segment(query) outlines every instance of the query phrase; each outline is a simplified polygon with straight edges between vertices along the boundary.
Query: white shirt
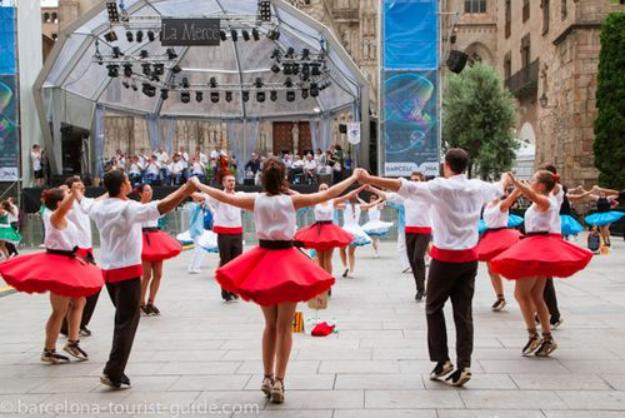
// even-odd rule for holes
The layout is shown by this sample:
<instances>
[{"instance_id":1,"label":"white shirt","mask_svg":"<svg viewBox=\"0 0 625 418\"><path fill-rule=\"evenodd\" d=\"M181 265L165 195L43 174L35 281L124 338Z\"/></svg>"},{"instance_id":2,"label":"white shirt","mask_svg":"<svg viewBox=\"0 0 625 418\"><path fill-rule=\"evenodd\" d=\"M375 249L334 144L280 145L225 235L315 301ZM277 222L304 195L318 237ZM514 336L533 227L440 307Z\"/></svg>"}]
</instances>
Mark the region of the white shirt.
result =
<instances>
[{"instance_id":1,"label":"white shirt","mask_svg":"<svg viewBox=\"0 0 625 418\"><path fill-rule=\"evenodd\" d=\"M321 203L314 206L314 213L315 221L332 221L334 218L334 206L333 199L324 203Z\"/></svg>"},{"instance_id":2,"label":"white shirt","mask_svg":"<svg viewBox=\"0 0 625 418\"><path fill-rule=\"evenodd\" d=\"M304 169L312 171L316 170L317 165L315 161L313 160L306 160L304 164Z\"/></svg>"},{"instance_id":3,"label":"white shirt","mask_svg":"<svg viewBox=\"0 0 625 418\"><path fill-rule=\"evenodd\" d=\"M33 169L35 171L39 171L42 169L41 162L41 153L35 152L31 152L31 156Z\"/></svg>"},{"instance_id":4,"label":"white shirt","mask_svg":"<svg viewBox=\"0 0 625 418\"><path fill-rule=\"evenodd\" d=\"M147 204L142 204L135 201L116 198L107 198L95 202L91 205L85 204L85 199L81 199L81 205L94 221L100 233L101 245L101 266L103 270L109 270L141 265L142 239L141 223L151 220L157 220L161 215L157 209L158 201L154 201Z\"/></svg>"},{"instance_id":5,"label":"white shirt","mask_svg":"<svg viewBox=\"0 0 625 418\"><path fill-rule=\"evenodd\" d=\"M199 162L195 162L194 164L193 162L193 174L200 175L206 174L205 173L205 169L203 164Z\"/></svg>"},{"instance_id":6,"label":"white shirt","mask_svg":"<svg viewBox=\"0 0 625 418\"><path fill-rule=\"evenodd\" d=\"M189 156L187 152L181 152L181 160L180 160L183 164L184 168L188 168Z\"/></svg>"},{"instance_id":7,"label":"white shirt","mask_svg":"<svg viewBox=\"0 0 625 418\"><path fill-rule=\"evenodd\" d=\"M346 202L345 207L343 214L344 221L343 226L359 225L359 222L361 213L361 209L359 204L352 205L350 202Z\"/></svg>"},{"instance_id":8,"label":"white shirt","mask_svg":"<svg viewBox=\"0 0 625 418\"><path fill-rule=\"evenodd\" d=\"M488 229L504 228L508 226L509 215L509 211L501 211L501 202L494 205L486 205L483 215L483 219L485 224Z\"/></svg>"},{"instance_id":9,"label":"white shirt","mask_svg":"<svg viewBox=\"0 0 625 418\"><path fill-rule=\"evenodd\" d=\"M160 171L160 169L159 164L154 162L150 162L147 167L146 172L147 174L158 175Z\"/></svg>"},{"instance_id":10,"label":"white shirt","mask_svg":"<svg viewBox=\"0 0 625 418\"><path fill-rule=\"evenodd\" d=\"M432 224L431 217L431 204L425 201L417 199L405 198L396 193L386 193L387 201L394 203L399 204L404 206L405 218L405 227L427 228L431 228Z\"/></svg>"},{"instance_id":11,"label":"white shirt","mask_svg":"<svg viewBox=\"0 0 625 418\"><path fill-rule=\"evenodd\" d=\"M296 226L296 213L291 196L287 195L268 196L263 193L258 193L255 198L254 217L257 238L261 240L287 241L292 240L295 234Z\"/></svg>"},{"instance_id":12,"label":"white shirt","mask_svg":"<svg viewBox=\"0 0 625 418\"><path fill-rule=\"evenodd\" d=\"M152 219L145 222L142 222L141 225L142 229L145 228L157 228L158 226L158 219Z\"/></svg>"},{"instance_id":13,"label":"white shirt","mask_svg":"<svg viewBox=\"0 0 625 418\"><path fill-rule=\"evenodd\" d=\"M377 207L373 207L368 210L367 213L369 221L380 221L381 217L381 213L380 209L376 206Z\"/></svg>"},{"instance_id":14,"label":"white shirt","mask_svg":"<svg viewBox=\"0 0 625 418\"><path fill-rule=\"evenodd\" d=\"M78 232L74 223L66 219L66 226L64 229L60 230L54 227L51 222L51 214L54 213L50 211L49 215L43 217L45 231L44 246L48 249L66 251L72 251L77 245L77 236Z\"/></svg>"},{"instance_id":15,"label":"white shirt","mask_svg":"<svg viewBox=\"0 0 625 418\"><path fill-rule=\"evenodd\" d=\"M217 159L219 156L219 152L217 150L213 150L212 152L211 150L210 157L212 159Z\"/></svg>"},{"instance_id":16,"label":"white shirt","mask_svg":"<svg viewBox=\"0 0 625 418\"><path fill-rule=\"evenodd\" d=\"M200 162L205 165L207 165L209 161L208 156L205 154L200 152L199 154Z\"/></svg>"},{"instance_id":17,"label":"white shirt","mask_svg":"<svg viewBox=\"0 0 625 418\"><path fill-rule=\"evenodd\" d=\"M565 195L564 189L561 185L558 194L552 195L555 199L557 210L552 212L551 217L551 222L549 230L550 233L558 234L562 234L561 220L560 213L560 209L563 203Z\"/></svg>"},{"instance_id":18,"label":"white shirt","mask_svg":"<svg viewBox=\"0 0 625 418\"><path fill-rule=\"evenodd\" d=\"M178 174L183 172L183 170L187 167L186 162L185 163L182 159L175 162L173 163L171 169L174 174Z\"/></svg>"},{"instance_id":19,"label":"white shirt","mask_svg":"<svg viewBox=\"0 0 625 418\"><path fill-rule=\"evenodd\" d=\"M303 168L305 164L306 163L302 160L296 160L292 163L292 167L295 168Z\"/></svg>"},{"instance_id":20,"label":"white shirt","mask_svg":"<svg viewBox=\"0 0 625 418\"><path fill-rule=\"evenodd\" d=\"M160 163L165 163L168 161L169 157L167 153L163 151L164 152L157 152L153 154L156 156L157 156L157 161Z\"/></svg>"},{"instance_id":21,"label":"white shirt","mask_svg":"<svg viewBox=\"0 0 625 418\"><path fill-rule=\"evenodd\" d=\"M210 206L214 208L214 213L213 228L217 227L230 228L238 228L242 227L241 209L234 206L223 203L215 199L210 198L207 194L203 194ZM235 192L236 195L245 194L242 192Z\"/></svg>"},{"instance_id":22,"label":"white shirt","mask_svg":"<svg viewBox=\"0 0 625 418\"><path fill-rule=\"evenodd\" d=\"M129 170L129 174L135 174L140 175L141 173L141 167L140 163L132 163Z\"/></svg>"},{"instance_id":23,"label":"white shirt","mask_svg":"<svg viewBox=\"0 0 625 418\"><path fill-rule=\"evenodd\" d=\"M502 182L490 183L475 179L468 180L466 175L462 174L447 178L437 178L428 182L412 182L402 179L399 195L408 199L420 199L432 205L433 245L439 249L448 250L463 250L472 249L477 245L479 238L477 225L479 221L481 209L484 204L498 195L503 195L504 191Z\"/></svg>"},{"instance_id":24,"label":"white shirt","mask_svg":"<svg viewBox=\"0 0 625 418\"><path fill-rule=\"evenodd\" d=\"M71 222L75 225L77 234L76 236L77 240L76 246L82 249L92 249L92 240L91 221L85 209L93 205L94 199L87 198L83 198L83 202L80 203L75 201L72 208L66 216L67 220Z\"/></svg>"},{"instance_id":25,"label":"white shirt","mask_svg":"<svg viewBox=\"0 0 625 418\"><path fill-rule=\"evenodd\" d=\"M553 223L552 219L554 212L559 215L559 205L556 196L550 195L548 197L550 205L546 211L542 212L538 211L535 202L525 211L525 229L526 233L539 232L552 232L551 229Z\"/></svg>"},{"instance_id":26,"label":"white shirt","mask_svg":"<svg viewBox=\"0 0 625 418\"><path fill-rule=\"evenodd\" d=\"M10 203L11 210L7 211L7 215L9 224L20 221L19 220L19 210L15 205L11 204Z\"/></svg>"}]
</instances>

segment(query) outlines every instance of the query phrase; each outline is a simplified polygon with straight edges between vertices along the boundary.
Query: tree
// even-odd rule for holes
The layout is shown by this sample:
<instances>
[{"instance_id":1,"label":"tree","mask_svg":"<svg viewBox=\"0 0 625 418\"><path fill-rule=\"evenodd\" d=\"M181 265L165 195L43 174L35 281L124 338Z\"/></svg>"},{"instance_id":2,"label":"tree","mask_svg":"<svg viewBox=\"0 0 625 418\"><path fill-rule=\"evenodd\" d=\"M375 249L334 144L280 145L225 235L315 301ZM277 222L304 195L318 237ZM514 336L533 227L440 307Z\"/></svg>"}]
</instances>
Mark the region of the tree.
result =
<instances>
[{"instance_id":1,"label":"tree","mask_svg":"<svg viewBox=\"0 0 625 418\"><path fill-rule=\"evenodd\" d=\"M452 74L448 79L443 99L443 143L446 148L459 147L465 149L470 155L472 164L469 168L469 175L475 173L485 180L495 177L511 169L515 156L515 151L519 145L513 135L513 129L515 125L515 105L511 94L503 87L503 83L494 69L487 64L475 63L458 75Z\"/></svg>"},{"instance_id":2,"label":"tree","mask_svg":"<svg viewBox=\"0 0 625 418\"><path fill-rule=\"evenodd\" d=\"M601 48L599 62L598 84L596 97L598 113L595 123L595 140L594 145L595 165L600 171L599 181L602 185L615 188L625 188L625 70L625 53L625 13L613 13L608 16L602 28L601 35Z\"/></svg>"}]
</instances>

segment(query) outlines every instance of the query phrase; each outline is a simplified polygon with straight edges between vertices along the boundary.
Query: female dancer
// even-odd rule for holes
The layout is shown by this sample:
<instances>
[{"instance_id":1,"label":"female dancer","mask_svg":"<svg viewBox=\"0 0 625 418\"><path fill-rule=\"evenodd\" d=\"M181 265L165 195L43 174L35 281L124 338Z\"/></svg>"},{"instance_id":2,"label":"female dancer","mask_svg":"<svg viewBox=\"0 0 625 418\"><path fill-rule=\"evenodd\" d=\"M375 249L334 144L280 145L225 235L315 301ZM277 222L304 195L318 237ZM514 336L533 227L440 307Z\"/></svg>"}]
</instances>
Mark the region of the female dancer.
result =
<instances>
[{"instance_id":1,"label":"female dancer","mask_svg":"<svg viewBox=\"0 0 625 418\"><path fill-rule=\"evenodd\" d=\"M11 224L10 219L12 212L11 204L7 201L0 202L0 254L4 256L4 258L8 258L12 256L17 255L17 251L15 249L15 245L21 241L22 237L14 228Z\"/></svg>"},{"instance_id":2,"label":"female dancer","mask_svg":"<svg viewBox=\"0 0 625 418\"><path fill-rule=\"evenodd\" d=\"M182 250L182 246L172 237L158 228L158 220L142 223L143 239L142 259L143 267L143 275L141 283L141 290L140 309L146 315L160 315L160 311L154 304L161 282L163 267L163 261L177 256ZM146 184L141 184L135 190L135 194L138 194L141 204L147 204L152 200L153 194L151 186ZM148 286L150 291L148 300L146 304L146 297Z\"/></svg>"},{"instance_id":3,"label":"female dancer","mask_svg":"<svg viewBox=\"0 0 625 418\"><path fill-rule=\"evenodd\" d=\"M516 280L515 287L515 296L520 306L530 338L522 351L523 355L548 356L558 347L552 336L548 310L543 297L546 277L569 277L587 266L592 257L592 253L564 240L560 234L549 233L554 218L558 216L560 208L556 198L551 193L556 184L556 177L547 170L540 170L533 177L530 185L520 182L510 174L512 182L524 196L533 202L525 214L525 223L526 237L490 261L492 271L507 278ZM543 333L542 340L538 335L534 318L534 311L538 314Z\"/></svg>"},{"instance_id":4,"label":"female dancer","mask_svg":"<svg viewBox=\"0 0 625 418\"><path fill-rule=\"evenodd\" d=\"M333 223L335 211L335 206L354 196L356 191L354 191L342 198L335 199L320 203L314 206L314 211L315 223L307 227L300 229L295 235L295 241L301 243L304 248L309 249L315 249L316 257L321 268L332 275L332 259L334 248L343 248L349 245L353 241L353 236ZM329 188L327 184L323 183L319 185L319 192L326 192Z\"/></svg>"},{"instance_id":5,"label":"female dancer","mask_svg":"<svg viewBox=\"0 0 625 418\"><path fill-rule=\"evenodd\" d=\"M21 237L18 232L19 211L14 197L10 197L0 205L0 214L3 210L6 212L7 218L8 223L13 230L20 237L19 240L10 240L5 242L6 248L8 251L10 257L19 255L16 246L21 239ZM0 229L4 224L4 220L0 224ZM2 234L1 230L0 234Z\"/></svg>"},{"instance_id":6,"label":"female dancer","mask_svg":"<svg viewBox=\"0 0 625 418\"><path fill-rule=\"evenodd\" d=\"M261 305L265 319L265 329L263 335L263 362L265 375L261 389L275 403L284 403L284 379L292 344L291 325L298 301L306 301L328 290L334 282L334 278L293 247L297 209L314 205L337 197L355 182L355 175L324 191L308 195L300 194L290 195L286 181L286 169L284 163L275 157L267 159L263 167L262 178L263 192L258 194L228 194L214 188L199 184L196 178L192 180L195 186L213 198L225 203L253 212L259 245L221 267L216 271L216 279L224 289Z\"/></svg>"},{"instance_id":7,"label":"female dancer","mask_svg":"<svg viewBox=\"0 0 625 418\"><path fill-rule=\"evenodd\" d=\"M596 213L589 215L585 217L585 222L589 225L598 227L603 241L607 247L610 247L610 225L624 217L625 217L625 212L611 210L613 205L616 200L615 196L606 196L606 194L601 191L590 196L596 201L597 211Z\"/></svg>"},{"instance_id":8,"label":"female dancer","mask_svg":"<svg viewBox=\"0 0 625 418\"><path fill-rule=\"evenodd\" d=\"M353 196L348 201L337 206L337 208L343 210L343 229L349 233L354 237L348 248L341 248L340 253L342 264L345 270L342 277L352 277L355 269L355 253L357 247L369 245L372 241L359 224L360 216L362 210L366 210L380 203L382 199L371 204L362 204L358 202L358 196Z\"/></svg>"},{"instance_id":9,"label":"female dancer","mask_svg":"<svg viewBox=\"0 0 625 418\"><path fill-rule=\"evenodd\" d=\"M100 269L76 255L77 227L65 217L72 208L79 186L77 182L70 193L67 188L56 188L44 192L44 201L51 214L44 218L46 231L44 244L47 250L43 252L15 257L0 264L0 274L6 282L19 291L30 293L43 293L50 290L50 300L52 311L47 323L45 345L41 360L47 363L55 364L70 361L67 357L56 353L56 342L64 319L67 315L69 326L69 335L64 351L81 360L87 360L88 356L79 345L79 332L85 297L97 293L103 285L103 277Z\"/></svg>"},{"instance_id":10,"label":"female dancer","mask_svg":"<svg viewBox=\"0 0 625 418\"><path fill-rule=\"evenodd\" d=\"M485 207L483 213L483 220L487 228L481 237L477 248L478 260L488 263L487 264L492 286L495 291L497 298L491 309L496 312L503 310L506 304L501 276L493 272L490 263L492 259L516 243L517 243L521 236L520 232L515 229L509 228L509 209L513 205L520 195L518 188L503 198L498 198L488 203Z\"/></svg>"},{"instance_id":11,"label":"female dancer","mask_svg":"<svg viewBox=\"0 0 625 418\"><path fill-rule=\"evenodd\" d=\"M387 222L381 221L381 212L380 207L384 200L384 197L372 193L369 200L369 204L376 204L367 210L368 222L362 226L362 229L371 237L374 250L374 257L379 257L378 251L380 238L388 234L390 229L393 224L392 222ZM375 188L369 188L368 190L375 192ZM363 200L360 204L366 204Z\"/></svg>"}]
</instances>

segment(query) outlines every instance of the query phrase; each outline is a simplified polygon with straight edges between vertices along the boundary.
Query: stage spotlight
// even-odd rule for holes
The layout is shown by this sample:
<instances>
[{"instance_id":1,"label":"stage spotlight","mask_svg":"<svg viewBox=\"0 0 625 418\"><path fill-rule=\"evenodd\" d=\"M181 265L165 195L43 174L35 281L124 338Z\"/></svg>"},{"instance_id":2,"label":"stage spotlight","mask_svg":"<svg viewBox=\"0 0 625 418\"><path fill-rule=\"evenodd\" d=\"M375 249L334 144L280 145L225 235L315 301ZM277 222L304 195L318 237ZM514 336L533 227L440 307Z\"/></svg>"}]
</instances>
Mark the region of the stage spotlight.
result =
<instances>
[{"instance_id":1,"label":"stage spotlight","mask_svg":"<svg viewBox=\"0 0 625 418\"><path fill-rule=\"evenodd\" d=\"M280 49L277 49L277 48L272 51L272 54L270 58L279 61L281 57L281 53Z\"/></svg>"},{"instance_id":2,"label":"stage spotlight","mask_svg":"<svg viewBox=\"0 0 625 418\"><path fill-rule=\"evenodd\" d=\"M127 41L130 43L134 41L134 36L132 32L131 31L127 31L126 34Z\"/></svg>"},{"instance_id":3,"label":"stage spotlight","mask_svg":"<svg viewBox=\"0 0 625 418\"><path fill-rule=\"evenodd\" d=\"M220 37L221 41L226 41L227 39L227 35L225 31L223 30L221 30L220 33Z\"/></svg>"},{"instance_id":4,"label":"stage spotlight","mask_svg":"<svg viewBox=\"0 0 625 418\"><path fill-rule=\"evenodd\" d=\"M230 91L226 91L225 95L225 99L228 103L232 102L233 98L233 93Z\"/></svg>"},{"instance_id":5,"label":"stage spotlight","mask_svg":"<svg viewBox=\"0 0 625 418\"><path fill-rule=\"evenodd\" d=\"M270 99L272 102L276 102L278 99L278 95L277 91L273 90L270 93Z\"/></svg>"},{"instance_id":6,"label":"stage spotlight","mask_svg":"<svg viewBox=\"0 0 625 418\"><path fill-rule=\"evenodd\" d=\"M143 83L142 86L142 91L146 96L150 97L154 97L156 94L156 88L150 84L148 83Z\"/></svg>"},{"instance_id":7,"label":"stage spotlight","mask_svg":"<svg viewBox=\"0 0 625 418\"><path fill-rule=\"evenodd\" d=\"M178 56L174 48L167 48L166 53L168 57L169 60L173 60L177 58Z\"/></svg>"},{"instance_id":8,"label":"stage spotlight","mask_svg":"<svg viewBox=\"0 0 625 418\"><path fill-rule=\"evenodd\" d=\"M318 97L319 95L319 87L317 83L311 83L310 88L310 96L313 97Z\"/></svg>"},{"instance_id":9,"label":"stage spotlight","mask_svg":"<svg viewBox=\"0 0 625 418\"><path fill-rule=\"evenodd\" d=\"M309 97L309 93L308 89L302 89L302 97L303 99L307 99Z\"/></svg>"},{"instance_id":10,"label":"stage spotlight","mask_svg":"<svg viewBox=\"0 0 625 418\"><path fill-rule=\"evenodd\" d=\"M128 89L130 88L130 84L126 81L123 81L122 84L124 88Z\"/></svg>"},{"instance_id":11,"label":"stage spotlight","mask_svg":"<svg viewBox=\"0 0 625 418\"><path fill-rule=\"evenodd\" d=\"M114 58L118 58L122 56L124 56L124 55L123 51L122 53L119 47L115 46L114 48L113 46L113 56Z\"/></svg>"},{"instance_id":12,"label":"stage spotlight","mask_svg":"<svg viewBox=\"0 0 625 418\"><path fill-rule=\"evenodd\" d=\"M256 93L256 98L257 102L261 103L265 102L266 98L266 93L262 91L260 91Z\"/></svg>"},{"instance_id":13,"label":"stage spotlight","mask_svg":"<svg viewBox=\"0 0 625 418\"><path fill-rule=\"evenodd\" d=\"M159 76L165 75L164 74L164 64L160 63L156 64L154 64L154 75Z\"/></svg>"},{"instance_id":14,"label":"stage spotlight","mask_svg":"<svg viewBox=\"0 0 625 418\"><path fill-rule=\"evenodd\" d=\"M281 71L281 69L279 65L277 64L273 64L272 68L271 66L271 71L276 74L280 73Z\"/></svg>"},{"instance_id":15,"label":"stage spotlight","mask_svg":"<svg viewBox=\"0 0 625 418\"><path fill-rule=\"evenodd\" d=\"M290 90L286 92L286 98L287 102L294 102L296 98L296 95L294 91Z\"/></svg>"},{"instance_id":16,"label":"stage spotlight","mask_svg":"<svg viewBox=\"0 0 625 418\"><path fill-rule=\"evenodd\" d=\"M312 64L311 67L311 75L314 76L319 76L321 75L320 66L319 64Z\"/></svg>"},{"instance_id":17,"label":"stage spotlight","mask_svg":"<svg viewBox=\"0 0 625 418\"><path fill-rule=\"evenodd\" d=\"M302 54L301 59L305 61L309 60L310 58L310 50L306 48L305 47L302 51Z\"/></svg>"},{"instance_id":18,"label":"stage spotlight","mask_svg":"<svg viewBox=\"0 0 625 418\"><path fill-rule=\"evenodd\" d=\"M231 38L233 42L237 42L238 40L238 32L236 30L232 29L231 32Z\"/></svg>"},{"instance_id":19,"label":"stage spotlight","mask_svg":"<svg viewBox=\"0 0 625 418\"><path fill-rule=\"evenodd\" d=\"M254 86L258 89L262 88L264 84L262 79L259 77L258 77L255 79Z\"/></svg>"},{"instance_id":20,"label":"stage spotlight","mask_svg":"<svg viewBox=\"0 0 625 418\"><path fill-rule=\"evenodd\" d=\"M182 79L181 86L183 88L188 89L190 86L189 82L187 77L183 77Z\"/></svg>"},{"instance_id":21,"label":"stage spotlight","mask_svg":"<svg viewBox=\"0 0 625 418\"><path fill-rule=\"evenodd\" d=\"M142 73L146 76L150 76L152 72L151 71L151 65L147 63L143 63L145 64L142 64Z\"/></svg>"},{"instance_id":22,"label":"stage spotlight","mask_svg":"<svg viewBox=\"0 0 625 418\"><path fill-rule=\"evenodd\" d=\"M119 65L115 64L110 64L106 66L108 70L108 76L112 78L115 78L119 76Z\"/></svg>"},{"instance_id":23,"label":"stage spotlight","mask_svg":"<svg viewBox=\"0 0 625 418\"><path fill-rule=\"evenodd\" d=\"M147 34L148 39L151 43L152 42L155 40L155 35L153 31L148 31Z\"/></svg>"},{"instance_id":24,"label":"stage spotlight","mask_svg":"<svg viewBox=\"0 0 625 418\"><path fill-rule=\"evenodd\" d=\"M247 30L243 30L242 32L242 36L245 42L250 41L250 35L248 31Z\"/></svg>"},{"instance_id":25,"label":"stage spotlight","mask_svg":"<svg viewBox=\"0 0 625 418\"><path fill-rule=\"evenodd\" d=\"M180 101L185 104L188 104L190 101L191 100L189 92L181 92L180 97Z\"/></svg>"},{"instance_id":26,"label":"stage spotlight","mask_svg":"<svg viewBox=\"0 0 625 418\"><path fill-rule=\"evenodd\" d=\"M215 77L211 77L209 81L209 84L210 88L217 88L217 82Z\"/></svg>"},{"instance_id":27,"label":"stage spotlight","mask_svg":"<svg viewBox=\"0 0 625 418\"><path fill-rule=\"evenodd\" d=\"M149 54L147 50L146 51L145 49L140 51L140 58L144 59L148 58Z\"/></svg>"},{"instance_id":28,"label":"stage spotlight","mask_svg":"<svg viewBox=\"0 0 625 418\"><path fill-rule=\"evenodd\" d=\"M169 90L167 89L161 89L161 93L160 96L162 100L167 100L169 96Z\"/></svg>"},{"instance_id":29,"label":"stage spotlight","mask_svg":"<svg viewBox=\"0 0 625 418\"><path fill-rule=\"evenodd\" d=\"M114 0L107 0L106 5L107 10L108 14L109 22L114 23L118 23L120 20L118 7L117 9L117 2Z\"/></svg>"},{"instance_id":30,"label":"stage spotlight","mask_svg":"<svg viewBox=\"0 0 625 418\"><path fill-rule=\"evenodd\" d=\"M250 97L249 91L243 91L242 94L242 98L243 102L248 102Z\"/></svg>"},{"instance_id":31,"label":"stage spotlight","mask_svg":"<svg viewBox=\"0 0 625 418\"><path fill-rule=\"evenodd\" d=\"M128 77L132 77L133 73L132 65L127 63L123 65L124 75L124 76L130 78Z\"/></svg>"},{"instance_id":32,"label":"stage spotlight","mask_svg":"<svg viewBox=\"0 0 625 418\"><path fill-rule=\"evenodd\" d=\"M280 34L279 30L275 29L271 29L267 34L267 38L273 41L275 41L279 40L280 36Z\"/></svg>"},{"instance_id":33,"label":"stage spotlight","mask_svg":"<svg viewBox=\"0 0 625 418\"><path fill-rule=\"evenodd\" d=\"M283 66L283 71L284 75L292 75L293 73L292 68L294 67L290 64L286 64L286 62Z\"/></svg>"},{"instance_id":34,"label":"stage spotlight","mask_svg":"<svg viewBox=\"0 0 625 418\"><path fill-rule=\"evenodd\" d=\"M292 59L293 58L295 53L295 49L293 47L289 47L286 52L285 57L286 58Z\"/></svg>"},{"instance_id":35,"label":"stage spotlight","mask_svg":"<svg viewBox=\"0 0 625 418\"><path fill-rule=\"evenodd\" d=\"M300 65L296 63L292 65L292 69L291 70L293 75L298 75L300 71Z\"/></svg>"},{"instance_id":36,"label":"stage spotlight","mask_svg":"<svg viewBox=\"0 0 625 418\"><path fill-rule=\"evenodd\" d=\"M258 2L258 12L260 20L264 22L270 22L271 20L271 1L267 0L261 0L259 1Z\"/></svg>"},{"instance_id":37,"label":"stage spotlight","mask_svg":"<svg viewBox=\"0 0 625 418\"><path fill-rule=\"evenodd\" d=\"M219 102L220 100L220 93L218 92L211 92L210 95L210 102L214 104Z\"/></svg>"},{"instance_id":38,"label":"stage spotlight","mask_svg":"<svg viewBox=\"0 0 625 418\"><path fill-rule=\"evenodd\" d=\"M310 77L310 67L308 64L304 64L301 69L302 71L301 78L303 81L307 81Z\"/></svg>"},{"instance_id":39,"label":"stage spotlight","mask_svg":"<svg viewBox=\"0 0 625 418\"><path fill-rule=\"evenodd\" d=\"M290 88L294 87L293 86L293 82L291 78L290 77L286 79L284 83L285 87Z\"/></svg>"},{"instance_id":40,"label":"stage spotlight","mask_svg":"<svg viewBox=\"0 0 625 418\"><path fill-rule=\"evenodd\" d=\"M136 34L136 40L139 44L140 43L143 41L143 31L139 30Z\"/></svg>"},{"instance_id":41,"label":"stage spotlight","mask_svg":"<svg viewBox=\"0 0 625 418\"><path fill-rule=\"evenodd\" d=\"M112 30L110 31L104 35L105 40L110 43L117 41L118 38L115 31Z\"/></svg>"},{"instance_id":42,"label":"stage spotlight","mask_svg":"<svg viewBox=\"0 0 625 418\"><path fill-rule=\"evenodd\" d=\"M132 85L131 83L131 86L132 90L136 92L137 90L138 92L138 88L137 85L133 83Z\"/></svg>"},{"instance_id":43,"label":"stage spotlight","mask_svg":"<svg viewBox=\"0 0 625 418\"><path fill-rule=\"evenodd\" d=\"M199 91L197 91L196 94L196 102L201 103L203 100L203 92Z\"/></svg>"},{"instance_id":44,"label":"stage spotlight","mask_svg":"<svg viewBox=\"0 0 625 418\"><path fill-rule=\"evenodd\" d=\"M255 42L260 40L260 34L257 28L253 28L252 31L252 36Z\"/></svg>"},{"instance_id":45,"label":"stage spotlight","mask_svg":"<svg viewBox=\"0 0 625 418\"><path fill-rule=\"evenodd\" d=\"M157 75L153 74L152 75L150 78L150 80L158 83L160 82L160 78Z\"/></svg>"},{"instance_id":46,"label":"stage spotlight","mask_svg":"<svg viewBox=\"0 0 625 418\"><path fill-rule=\"evenodd\" d=\"M182 70L180 66L178 65L174 65L176 66L172 67L171 71L175 74L177 74L181 72Z\"/></svg>"}]
</instances>

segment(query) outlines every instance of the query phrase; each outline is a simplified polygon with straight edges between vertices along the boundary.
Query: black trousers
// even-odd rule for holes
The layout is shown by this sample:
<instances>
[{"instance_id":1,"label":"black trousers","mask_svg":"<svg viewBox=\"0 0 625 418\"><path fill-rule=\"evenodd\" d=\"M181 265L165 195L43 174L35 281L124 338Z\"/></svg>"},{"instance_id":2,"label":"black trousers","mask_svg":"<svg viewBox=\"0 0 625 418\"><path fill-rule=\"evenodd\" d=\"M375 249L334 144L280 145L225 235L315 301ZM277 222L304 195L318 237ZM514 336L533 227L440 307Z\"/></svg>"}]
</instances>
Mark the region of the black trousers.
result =
<instances>
[{"instance_id":1,"label":"black trousers","mask_svg":"<svg viewBox=\"0 0 625 418\"><path fill-rule=\"evenodd\" d=\"M425 256L428 245L431 239L431 234L423 234L405 233L406 241L407 254L414 278L417 291L425 291L425 279L426 275Z\"/></svg>"},{"instance_id":2,"label":"black trousers","mask_svg":"<svg viewBox=\"0 0 625 418\"><path fill-rule=\"evenodd\" d=\"M429 271L427 286L426 313L428 329L428 343L430 359L437 362L449 360L445 319L443 308L447 299L451 299L456 330L456 351L458 368L470 367L474 334L472 316L472 303L478 266L478 262L456 263L450 263L432 260Z\"/></svg>"},{"instance_id":3,"label":"black trousers","mask_svg":"<svg viewBox=\"0 0 625 418\"><path fill-rule=\"evenodd\" d=\"M545 283L544 296L544 300L547 306L551 318L551 322L555 322L560 319L560 312L558 307L558 303L553 278L548 278Z\"/></svg>"},{"instance_id":4,"label":"black trousers","mask_svg":"<svg viewBox=\"0 0 625 418\"><path fill-rule=\"evenodd\" d=\"M243 243L242 234L233 235L227 234L218 234L218 244L220 260L220 267L226 264L243 253ZM222 287L222 299L233 296L235 295L230 292L225 291Z\"/></svg>"},{"instance_id":5,"label":"black trousers","mask_svg":"<svg viewBox=\"0 0 625 418\"><path fill-rule=\"evenodd\" d=\"M141 278L135 278L117 283L107 283L106 287L112 302L115 307L114 331L113 336L112 346L108 361L105 366L104 372L112 381L119 381L123 375L128 361L134 340L140 317L140 310Z\"/></svg>"}]
</instances>

